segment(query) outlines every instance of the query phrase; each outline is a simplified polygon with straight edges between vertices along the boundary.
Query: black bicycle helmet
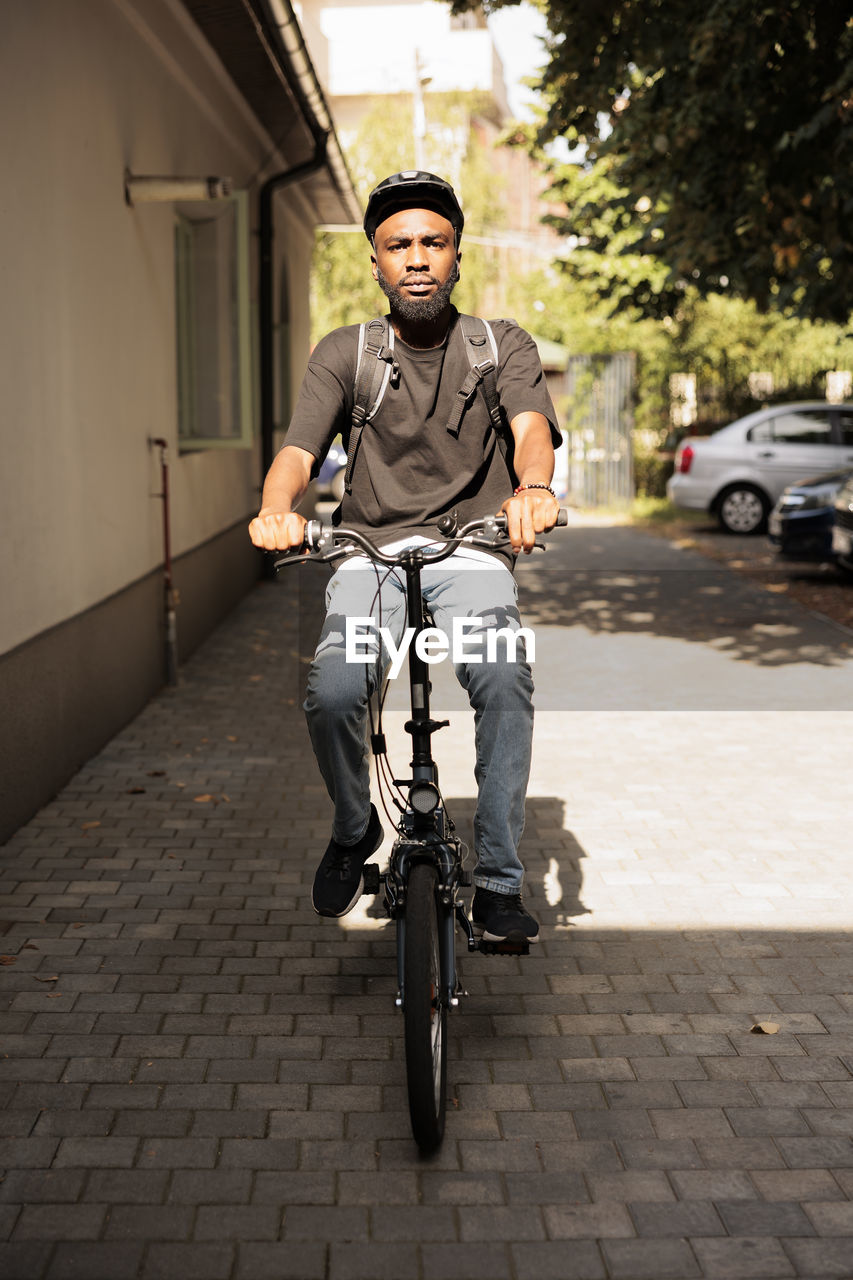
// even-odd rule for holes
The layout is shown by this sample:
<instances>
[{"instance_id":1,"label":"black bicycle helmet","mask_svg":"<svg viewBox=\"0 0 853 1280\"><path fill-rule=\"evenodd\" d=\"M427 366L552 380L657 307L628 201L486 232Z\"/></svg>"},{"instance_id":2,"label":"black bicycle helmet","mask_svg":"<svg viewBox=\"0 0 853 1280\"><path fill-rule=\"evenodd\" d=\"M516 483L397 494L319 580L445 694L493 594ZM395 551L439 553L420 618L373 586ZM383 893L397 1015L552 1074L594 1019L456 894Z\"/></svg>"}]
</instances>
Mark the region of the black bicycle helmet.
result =
<instances>
[{"instance_id":1,"label":"black bicycle helmet","mask_svg":"<svg viewBox=\"0 0 853 1280\"><path fill-rule=\"evenodd\" d=\"M464 223L464 216L453 188L447 181L429 172L410 170L391 175L376 186L369 196L363 224L367 238L373 244L376 229L383 220L398 210L410 208L427 208L439 213L450 221L454 228L458 247Z\"/></svg>"}]
</instances>

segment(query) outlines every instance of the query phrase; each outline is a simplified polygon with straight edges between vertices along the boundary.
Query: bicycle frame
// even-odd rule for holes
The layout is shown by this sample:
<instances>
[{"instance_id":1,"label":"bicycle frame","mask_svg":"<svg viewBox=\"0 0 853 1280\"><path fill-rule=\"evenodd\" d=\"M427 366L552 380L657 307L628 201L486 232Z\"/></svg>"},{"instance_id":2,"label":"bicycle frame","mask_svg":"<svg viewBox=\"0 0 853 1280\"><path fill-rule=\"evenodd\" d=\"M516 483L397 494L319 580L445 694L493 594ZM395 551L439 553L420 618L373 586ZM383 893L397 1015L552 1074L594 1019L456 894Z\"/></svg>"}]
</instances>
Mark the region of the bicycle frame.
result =
<instances>
[{"instance_id":1,"label":"bicycle frame","mask_svg":"<svg viewBox=\"0 0 853 1280\"><path fill-rule=\"evenodd\" d=\"M460 989L457 975L455 954L456 896L458 888L466 880L457 839L452 834L453 829L441 803L437 768L432 756L431 735L450 722L433 720L430 709L430 685L428 665L420 656L414 642L425 627L425 614L421 586L421 567L427 558L419 547L401 553L399 563L406 576L408 623L415 631L408 655L411 717L404 726L412 739L412 781L409 794L409 804L398 825L399 837L392 848L388 871L378 879L384 883L386 910L396 923L398 985L397 1008L405 1008L405 898L410 866L417 862L428 862L435 866L441 925L440 950L441 989L437 999L448 1007L458 1004ZM413 794L420 795L425 808L419 811L412 802Z\"/></svg>"}]
</instances>

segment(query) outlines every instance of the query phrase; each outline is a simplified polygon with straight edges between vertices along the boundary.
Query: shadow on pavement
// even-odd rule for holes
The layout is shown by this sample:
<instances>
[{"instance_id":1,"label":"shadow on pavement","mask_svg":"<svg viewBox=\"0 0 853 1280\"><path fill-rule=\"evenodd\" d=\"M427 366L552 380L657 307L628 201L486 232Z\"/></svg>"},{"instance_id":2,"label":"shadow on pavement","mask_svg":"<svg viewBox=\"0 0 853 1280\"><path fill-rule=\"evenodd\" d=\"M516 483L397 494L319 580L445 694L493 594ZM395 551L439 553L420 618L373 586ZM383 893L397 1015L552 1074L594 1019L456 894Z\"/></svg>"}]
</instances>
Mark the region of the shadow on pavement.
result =
<instances>
[{"instance_id":1,"label":"shadow on pavement","mask_svg":"<svg viewBox=\"0 0 853 1280\"><path fill-rule=\"evenodd\" d=\"M519 601L526 626L582 627L590 633L630 634L673 638L713 647L732 659L772 667L801 662L834 668L849 660L850 639L845 632L773 592L774 581L781 581L781 576L768 573L765 589L741 578L733 572L690 555L681 568L677 561L669 568L585 569L539 564L524 569L519 576Z\"/></svg>"}]
</instances>

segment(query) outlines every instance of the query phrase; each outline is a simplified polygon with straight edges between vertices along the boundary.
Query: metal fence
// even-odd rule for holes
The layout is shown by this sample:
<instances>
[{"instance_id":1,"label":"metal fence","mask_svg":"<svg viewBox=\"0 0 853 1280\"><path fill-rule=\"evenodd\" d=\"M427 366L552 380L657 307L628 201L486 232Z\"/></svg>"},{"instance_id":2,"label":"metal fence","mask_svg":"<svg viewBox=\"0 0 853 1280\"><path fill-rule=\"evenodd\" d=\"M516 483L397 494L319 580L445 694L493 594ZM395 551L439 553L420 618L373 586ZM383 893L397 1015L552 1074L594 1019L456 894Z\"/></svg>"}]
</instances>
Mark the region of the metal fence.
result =
<instances>
[{"instance_id":1,"label":"metal fence","mask_svg":"<svg viewBox=\"0 0 853 1280\"><path fill-rule=\"evenodd\" d=\"M570 501L582 506L610 505L630 501L634 495L632 435L636 356L630 352L611 355L578 355L570 357L565 377L565 398L561 415L567 432L569 453L568 494Z\"/></svg>"}]
</instances>

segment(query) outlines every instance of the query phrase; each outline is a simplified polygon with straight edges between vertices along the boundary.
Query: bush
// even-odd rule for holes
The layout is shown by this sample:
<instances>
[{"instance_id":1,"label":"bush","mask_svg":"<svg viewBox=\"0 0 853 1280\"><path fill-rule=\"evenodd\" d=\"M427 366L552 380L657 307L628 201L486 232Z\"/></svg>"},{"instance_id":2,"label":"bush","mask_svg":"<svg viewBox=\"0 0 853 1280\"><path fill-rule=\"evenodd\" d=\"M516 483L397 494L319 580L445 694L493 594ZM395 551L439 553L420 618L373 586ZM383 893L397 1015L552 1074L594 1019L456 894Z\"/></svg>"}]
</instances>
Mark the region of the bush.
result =
<instances>
[{"instance_id":1,"label":"bush","mask_svg":"<svg viewBox=\"0 0 853 1280\"><path fill-rule=\"evenodd\" d=\"M635 496L643 498L666 498L666 482L673 473L673 460L668 457L661 457L656 447L647 443L640 443L635 437L634 446L634 478Z\"/></svg>"}]
</instances>

